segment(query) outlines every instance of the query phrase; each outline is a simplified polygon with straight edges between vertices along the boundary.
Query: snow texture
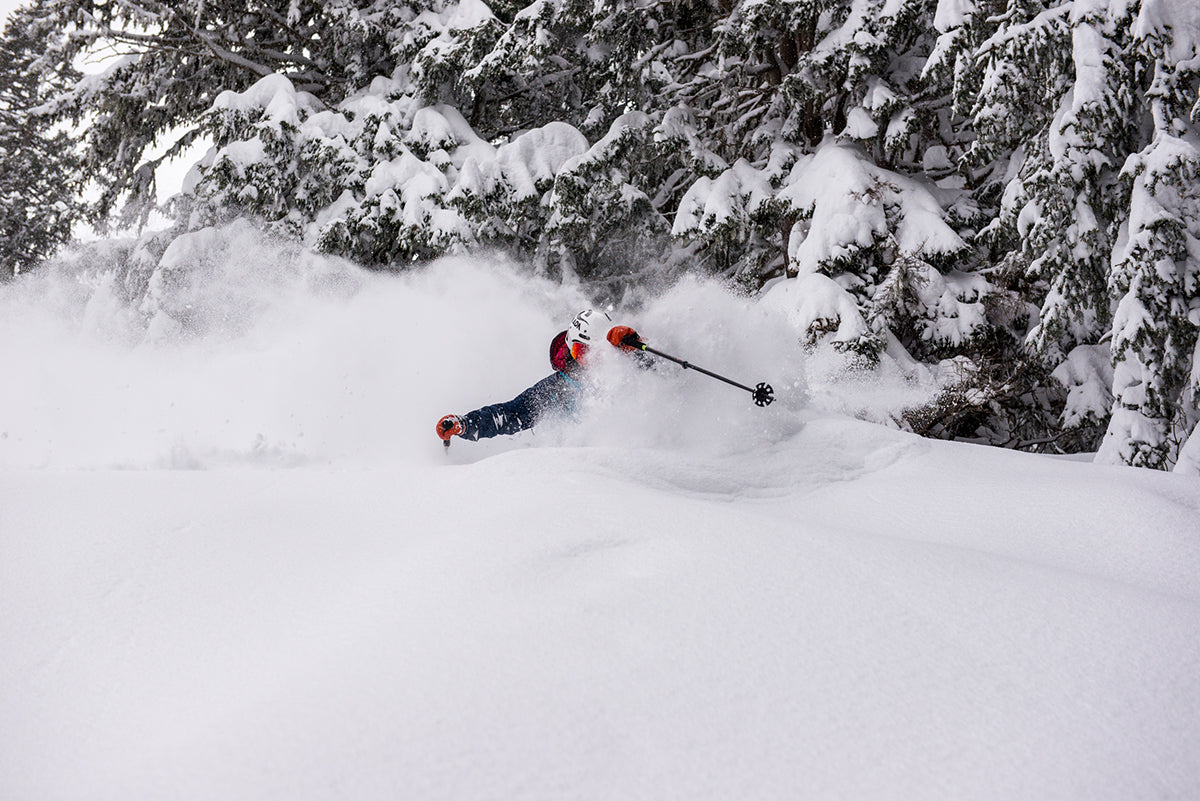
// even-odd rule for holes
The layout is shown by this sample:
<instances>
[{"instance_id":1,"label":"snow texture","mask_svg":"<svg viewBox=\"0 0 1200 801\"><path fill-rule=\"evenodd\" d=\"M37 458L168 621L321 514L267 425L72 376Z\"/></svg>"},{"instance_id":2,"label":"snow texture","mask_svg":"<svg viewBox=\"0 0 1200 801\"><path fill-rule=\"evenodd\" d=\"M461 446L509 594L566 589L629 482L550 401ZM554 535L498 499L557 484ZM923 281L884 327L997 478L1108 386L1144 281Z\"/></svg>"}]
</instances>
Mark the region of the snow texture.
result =
<instances>
[{"instance_id":1,"label":"snow texture","mask_svg":"<svg viewBox=\"0 0 1200 801\"><path fill-rule=\"evenodd\" d=\"M774 196L768 177L744 159L739 159L732 167L725 170L714 179L702 176L691 186L681 201L672 230L673 236L682 236L699 231L709 231L730 225L742 230L747 227L750 219Z\"/></svg>"},{"instance_id":2,"label":"snow texture","mask_svg":"<svg viewBox=\"0 0 1200 801\"><path fill-rule=\"evenodd\" d=\"M802 157L792 169L778 195L779 199L804 216L812 217L809 232L798 245L790 250L794 267L801 274L815 272L824 265L851 257L857 250L869 248L891 234L900 253L937 256L957 252L965 247L963 240L944 220L941 207L930 190L917 181L874 165L854 146L826 142L813 154ZM888 210L895 212L897 220L889 224Z\"/></svg>"},{"instance_id":3,"label":"snow texture","mask_svg":"<svg viewBox=\"0 0 1200 801\"><path fill-rule=\"evenodd\" d=\"M938 0L934 20L934 27L941 35L953 29L962 26L966 21L968 16L974 13L976 4L975 0Z\"/></svg>"},{"instance_id":4,"label":"snow texture","mask_svg":"<svg viewBox=\"0 0 1200 801\"><path fill-rule=\"evenodd\" d=\"M1173 472L1183 475L1187 475L1200 478L1200 436L1194 430L1180 450Z\"/></svg>"},{"instance_id":5,"label":"snow texture","mask_svg":"<svg viewBox=\"0 0 1200 801\"><path fill-rule=\"evenodd\" d=\"M742 391L665 363L643 371L612 351L578 417L508 439L441 447L432 429L439 415L509 398L547 373L545 344L588 299L495 261L451 259L401 276L373 275L232 226L183 239L144 275L103 269L98 258L72 260L0 289L0 619L0 797L16 799L637 799L1076 799L1189 798L1200 792L1200 637L1200 479L920 439L836 413L844 403L874 403L855 381L822 374L798 345L795 327L840 296L785 283L761 302L691 279L613 319L634 325L650 343L747 382L772 381L780 401L759 410ZM901 375L878 395L914 391Z\"/></svg>"},{"instance_id":6,"label":"snow texture","mask_svg":"<svg viewBox=\"0 0 1200 801\"><path fill-rule=\"evenodd\" d=\"M1186 62L1200 55L1200 6L1190 0L1147 0L1138 6L1138 13L1133 29L1133 34L1139 38L1148 38L1165 34L1171 37L1170 59L1173 63Z\"/></svg>"},{"instance_id":7,"label":"snow texture","mask_svg":"<svg viewBox=\"0 0 1200 801\"><path fill-rule=\"evenodd\" d=\"M1068 428L1076 427L1087 421L1103 420L1112 407L1112 395L1110 389L1114 380L1109 347L1105 344L1096 346L1081 345L1072 350L1065 361L1054 370L1053 377L1068 388L1068 396L1063 416L1064 425Z\"/></svg>"},{"instance_id":8,"label":"snow texture","mask_svg":"<svg viewBox=\"0 0 1200 801\"><path fill-rule=\"evenodd\" d=\"M844 344L851 343L870 332L858 309L855 299L831 278L818 273L811 273L793 280L779 282L764 294L762 302L764 306L782 310L793 328L801 334L801 341L809 345L815 344L825 333L831 333L830 341Z\"/></svg>"}]
</instances>

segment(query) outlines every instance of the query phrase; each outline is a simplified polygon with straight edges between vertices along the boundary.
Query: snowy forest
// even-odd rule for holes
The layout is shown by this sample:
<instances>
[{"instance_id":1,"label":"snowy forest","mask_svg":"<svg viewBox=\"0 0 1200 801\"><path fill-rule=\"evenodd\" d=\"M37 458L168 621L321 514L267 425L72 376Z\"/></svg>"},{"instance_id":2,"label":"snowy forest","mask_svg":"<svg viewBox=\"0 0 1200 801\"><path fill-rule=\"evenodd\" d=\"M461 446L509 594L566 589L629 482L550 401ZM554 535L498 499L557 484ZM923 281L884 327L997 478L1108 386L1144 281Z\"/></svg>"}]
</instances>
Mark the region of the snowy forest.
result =
<instances>
[{"instance_id":1,"label":"snowy forest","mask_svg":"<svg viewBox=\"0 0 1200 801\"><path fill-rule=\"evenodd\" d=\"M0 48L0 277L16 282L69 248L91 252L129 299L151 302L164 281L179 280L166 253L181 236L248 221L270 235L380 271L405 271L444 255L497 251L543 276L578 284L595 302L635 309L646 294L690 274L717 278L753 298L771 292L789 299L803 348L833 348L853 373L893 368L943 377L936 398L882 422L927 436L1058 453L1097 452L1097 461L1166 470L1199 463L1200 365L1200 4L1187 0L593 0L264 0L33 0L9 17ZM201 154L176 195L158 205L160 167L197 149ZM99 241L76 241L84 224L104 233Z\"/></svg>"}]
</instances>

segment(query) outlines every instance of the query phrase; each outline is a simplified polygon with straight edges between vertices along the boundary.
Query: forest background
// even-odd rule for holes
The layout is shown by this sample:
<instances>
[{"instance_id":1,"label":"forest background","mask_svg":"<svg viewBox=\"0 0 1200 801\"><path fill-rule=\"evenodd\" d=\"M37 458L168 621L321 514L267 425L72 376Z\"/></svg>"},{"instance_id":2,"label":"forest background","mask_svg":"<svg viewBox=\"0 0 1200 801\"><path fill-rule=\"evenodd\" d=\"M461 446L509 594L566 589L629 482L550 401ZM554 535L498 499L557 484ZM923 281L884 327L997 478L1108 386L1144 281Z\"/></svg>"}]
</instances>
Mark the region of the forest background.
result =
<instances>
[{"instance_id":1,"label":"forest background","mask_svg":"<svg viewBox=\"0 0 1200 801\"><path fill-rule=\"evenodd\" d=\"M164 257L174 241L207 228L244 223L375 270L402 271L449 253L500 252L533 271L578 284L596 301L631 309L684 274L716 276L752 295L785 285L805 348L834 348L848 371L898 370L942 376L937 399L882 421L923 434L1039 451L1096 452L1099 461L1163 469L1199 465L1200 353L1200 99L1200 6L1186 0L1077 0L1057 3L977 0L451 1L291 0L284 2L35 0L9 15L0 49L0 279L44 269L65 246L148 311L169 283L203 279ZM162 167L201 148L179 194L157 203ZM83 223L103 233L99 241L77 242Z\"/></svg>"}]
</instances>

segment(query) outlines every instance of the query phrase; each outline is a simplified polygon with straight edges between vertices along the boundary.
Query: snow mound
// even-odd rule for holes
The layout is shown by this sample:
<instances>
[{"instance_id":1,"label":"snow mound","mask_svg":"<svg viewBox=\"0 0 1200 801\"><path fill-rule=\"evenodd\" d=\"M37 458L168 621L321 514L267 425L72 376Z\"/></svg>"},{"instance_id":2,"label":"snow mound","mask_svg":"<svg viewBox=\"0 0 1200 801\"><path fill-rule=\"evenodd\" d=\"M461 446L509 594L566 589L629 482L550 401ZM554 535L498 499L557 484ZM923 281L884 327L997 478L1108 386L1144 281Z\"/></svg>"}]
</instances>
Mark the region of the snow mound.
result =
<instances>
[{"instance_id":1,"label":"snow mound","mask_svg":"<svg viewBox=\"0 0 1200 801\"><path fill-rule=\"evenodd\" d=\"M780 290L781 307L689 279L614 315L661 349L746 383L772 382L780 399L761 410L740 390L662 361L639 367L613 350L595 363L595 388L574 417L516 437L442 448L432 429L439 415L509 398L548 373L546 344L589 299L496 258L451 259L400 275L371 274L234 226L184 237L156 258L149 247L112 243L0 290L0 677L0 797L18 799L390 799L838 798L973 799L1191 797L1200 785L1199 739L1200 480L927 440L832 413L879 413L928 387L901 372L848 373L831 346L806 349L796 318L806 299Z\"/></svg>"},{"instance_id":2,"label":"snow mound","mask_svg":"<svg viewBox=\"0 0 1200 801\"><path fill-rule=\"evenodd\" d=\"M500 258L451 258L398 275L365 272L349 263L266 237L241 222L177 237L157 260L145 253L79 254L0 292L0 331L8 345L0 356L0 371L10 378L0 396L0 467L200 467L239 464L262 465L422 463L443 458L431 428L439 416L509 399L550 373L546 345L577 311L593 304L576 287L550 282ZM776 389L777 403L760 410L745 391L668 362L651 358L645 370L620 357L597 365L594 391L572 419L512 438L452 448L452 458L471 460L529 445L638 445L718 453L765 446L798 429L813 410L842 411L856 403L856 415L883 421L894 415L897 398L917 404L937 389L910 376L845 376L835 354L810 353L791 307L750 298L710 281L686 279L654 296L642 297L636 310L609 309L616 321L632 325L656 348L750 387L765 381ZM897 390L877 405L862 390L864 380ZM806 290L795 281L789 298L803 306Z\"/></svg>"}]
</instances>

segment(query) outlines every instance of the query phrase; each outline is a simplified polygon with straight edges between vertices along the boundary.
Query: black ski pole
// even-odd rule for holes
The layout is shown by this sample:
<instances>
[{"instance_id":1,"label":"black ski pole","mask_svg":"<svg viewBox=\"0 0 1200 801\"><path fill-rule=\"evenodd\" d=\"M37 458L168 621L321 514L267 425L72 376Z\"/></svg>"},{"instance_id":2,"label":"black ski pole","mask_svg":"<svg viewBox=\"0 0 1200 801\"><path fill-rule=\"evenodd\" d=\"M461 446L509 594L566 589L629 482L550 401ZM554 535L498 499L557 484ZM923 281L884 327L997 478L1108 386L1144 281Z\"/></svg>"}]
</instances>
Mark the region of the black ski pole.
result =
<instances>
[{"instance_id":1,"label":"black ski pole","mask_svg":"<svg viewBox=\"0 0 1200 801\"><path fill-rule=\"evenodd\" d=\"M774 389L768 384L762 381L752 388L728 378L692 364L684 360L650 347L639 340L621 343L631 345L637 349L663 358L680 365L685 369L692 369L736 387L749 392L752 396L754 403L763 408L774 401Z\"/></svg>"}]
</instances>

